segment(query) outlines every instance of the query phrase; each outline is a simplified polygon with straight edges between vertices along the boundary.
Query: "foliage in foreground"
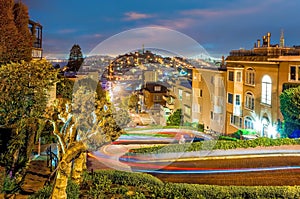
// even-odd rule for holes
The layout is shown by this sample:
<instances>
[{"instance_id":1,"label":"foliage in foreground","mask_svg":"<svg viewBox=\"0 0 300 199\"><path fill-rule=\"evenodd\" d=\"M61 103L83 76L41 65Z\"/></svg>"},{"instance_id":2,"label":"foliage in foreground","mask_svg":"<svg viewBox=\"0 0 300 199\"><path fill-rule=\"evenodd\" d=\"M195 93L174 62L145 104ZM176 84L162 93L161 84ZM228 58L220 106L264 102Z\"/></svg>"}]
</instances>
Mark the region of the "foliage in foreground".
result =
<instances>
[{"instance_id":1,"label":"foliage in foreground","mask_svg":"<svg viewBox=\"0 0 300 199\"><path fill-rule=\"evenodd\" d=\"M102 170L94 173L86 173L80 190L79 198L171 198L202 198L241 198L255 199L260 198L300 198L300 186L226 186L204 185L181 183L165 183L154 177L148 174L140 173L132 173L110 170ZM35 197L31 197L31 199L36 198L45 198L47 190L50 193L49 187L46 187L40 191L40 195L35 194ZM76 194L72 196L76 199Z\"/></svg>"},{"instance_id":2,"label":"foliage in foreground","mask_svg":"<svg viewBox=\"0 0 300 199\"><path fill-rule=\"evenodd\" d=\"M78 199L79 197L80 192L79 185L78 185L70 179L68 181L67 190L66 188L67 198L75 199ZM40 190L36 193L30 196L29 199L46 199L50 197L51 195L52 189L52 185L48 185L44 187L44 188Z\"/></svg>"},{"instance_id":3,"label":"foliage in foreground","mask_svg":"<svg viewBox=\"0 0 300 199\"><path fill-rule=\"evenodd\" d=\"M295 87L297 88L292 88L288 89L281 93L280 98L280 109L285 121L284 130L285 135L289 135L295 130L300 129L300 87Z\"/></svg>"},{"instance_id":4,"label":"foliage in foreground","mask_svg":"<svg viewBox=\"0 0 300 199\"><path fill-rule=\"evenodd\" d=\"M137 154L138 153L163 153L184 152L194 151L207 150L213 150L220 149L224 150L240 148L253 148L261 146L264 147L274 146L289 145L296 145L300 144L300 139L292 139L286 138L274 139L263 137L262 138L258 138L253 140L239 140L235 141L225 140L213 140L200 142L181 144L175 144L163 146L157 146L130 150L130 156L133 153Z\"/></svg>"}]
</instances>

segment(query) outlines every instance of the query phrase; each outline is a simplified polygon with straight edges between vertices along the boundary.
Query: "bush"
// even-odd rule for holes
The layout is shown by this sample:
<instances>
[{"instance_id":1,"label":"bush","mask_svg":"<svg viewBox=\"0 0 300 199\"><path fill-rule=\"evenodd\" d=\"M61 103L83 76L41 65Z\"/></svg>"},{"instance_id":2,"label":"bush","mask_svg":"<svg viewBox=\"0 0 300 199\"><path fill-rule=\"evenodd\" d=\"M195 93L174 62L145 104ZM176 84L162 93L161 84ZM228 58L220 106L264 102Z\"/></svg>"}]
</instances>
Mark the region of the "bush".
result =
<instances>
[{"instance_id":1,"label":"bush","mask_svg":"<svg viewBox=\"0 0 300 199\"><path fill-rule=\"evenodd\" d=\"M189 144L172 144L164 146L157 146L144 148L134 149L130 150L130 153L125 154L127 155L131 155L149 153L173 153L180 152L197 151L201 150L205 148L212 149L219 149L224 150L240 148L254 148L260 146L266 147L270 146L293 145L299 145L300 143L300 139L292 139L286 138L274 139L263 137L252 140L235 140L237 141L229 140L221 140L225 137L223 135L222 139L218 140L212 140L200 142L197 142ZM227 139L227 137L224 138Z\"/></svg>"},{"instance_id":2,"label":"bush","mask_svg":"<svg viewBox=\"0 0 300 199\"><path fill-rule=\"evenodd\" d=\"M51 195L52 190L52 186L50 185L45 186L43 189L40 190L36 193L30 196L29 199L45 199L50 197Z\"/></svg>"},{"instance_id":3,"label":"bush","mask_svg":"<svg viewBox=\"0 0 300 199\"><path fill-rule=\"evenodd\" d=\"M204 185L181 183L164 183L151 175L140 173L131 173L119 171L100 170L85 178L85 180L92 181L93 186L90 186L90 190L94 190L99 186L98 192L94 191L89 193L91 195L86 195L87 198L154 198L191 198L195 199L216 198L245 198L249 199L266 198L300 198L300 186L226 186ZM105 189L103 189L103 185L105 185Z\"/></svg>"}]
</instances>

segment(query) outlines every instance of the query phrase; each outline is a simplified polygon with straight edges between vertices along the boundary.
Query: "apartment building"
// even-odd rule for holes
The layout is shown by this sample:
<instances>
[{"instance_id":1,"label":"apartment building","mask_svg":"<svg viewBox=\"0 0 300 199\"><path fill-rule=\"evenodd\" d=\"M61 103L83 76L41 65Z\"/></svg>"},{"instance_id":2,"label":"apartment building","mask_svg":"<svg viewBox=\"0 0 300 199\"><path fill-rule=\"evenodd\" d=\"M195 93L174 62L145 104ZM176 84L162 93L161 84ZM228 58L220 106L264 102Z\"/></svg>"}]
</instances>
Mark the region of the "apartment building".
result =
<instances>
[{"instance_id":1,"label":"apartment building","mask_svg":"<svg viewBox=\"0 0 300 199\"><path fill-rule=\"evenodd\" d=\"M280 39L280 44L271 45L271 34L267 33L262 39L262 43L259 39L254 45L254 48L249 50L242 49L240 50L232 50L226 60L226 69L227 67L226 77L226 133L229 134L233 133L239 129L254 129L262 136L274 138L279 137L279 132L283 118L280 111L280 95L284 89L300 85L300 46L288 47L284 46L284 40L283 33Z\"/></svg>"},{"instance_id":2,"label":"apartment building","mask_svg":"<svg viewBox=\"0 0 300 199\"><path fill-rule=\"evenodd\" d=\"M225 79L226 71L216 67L211 67L209 68L193 68L193 74L192 89L193 93L192 98L192 122L203 124L206 130L221 133L225 133L225 117L226 113L225 106L225 86L226 84Z\"/></svg>"}]
</instances>

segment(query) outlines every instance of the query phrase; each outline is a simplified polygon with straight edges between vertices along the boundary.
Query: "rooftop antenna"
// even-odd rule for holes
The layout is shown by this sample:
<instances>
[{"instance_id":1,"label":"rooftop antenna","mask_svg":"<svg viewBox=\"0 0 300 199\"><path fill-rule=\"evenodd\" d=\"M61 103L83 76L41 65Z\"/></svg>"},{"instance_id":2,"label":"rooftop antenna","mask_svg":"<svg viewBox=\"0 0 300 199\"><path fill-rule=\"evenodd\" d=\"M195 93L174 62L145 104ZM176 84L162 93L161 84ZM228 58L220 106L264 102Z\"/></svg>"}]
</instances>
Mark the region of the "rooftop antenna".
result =
<instances>
[{"instance_id":1,"label":"rooftop antenna","mask_svg":"<svg viewBox=\"0 0 300 199\"><path fill-rule=\"evenodd\" d=\"M281 30L280 43L280 47L284 47L284 32L282 28Z\"/></svg>"}]
</instances>

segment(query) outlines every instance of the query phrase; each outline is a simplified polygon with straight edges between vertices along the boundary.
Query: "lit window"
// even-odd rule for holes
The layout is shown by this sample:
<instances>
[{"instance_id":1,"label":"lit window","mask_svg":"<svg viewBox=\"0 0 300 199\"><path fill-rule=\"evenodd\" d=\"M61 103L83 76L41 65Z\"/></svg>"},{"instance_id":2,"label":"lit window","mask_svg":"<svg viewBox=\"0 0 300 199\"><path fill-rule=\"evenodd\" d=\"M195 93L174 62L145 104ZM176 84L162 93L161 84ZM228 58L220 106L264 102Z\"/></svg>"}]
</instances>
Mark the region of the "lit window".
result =
<instances>
[{"instance_id":1,"label":"lit window","mask_svg":"<svg viewBox=\"0 0 300 199\"><path fill-rule=\"evenodd\" d=\"M161 91L161 86L154 86L154 91Z\"/></svg>"},{"instance_id":2,"label":"lit window","mask_svg":"<svg viewBox=\"0 0 300 199\"><path fill-rule=\"evenodd\" d=\"M254 110L254 97L252 93L251 92L247 92L246 94L245 101L245 108L252 110Z\"/></svg>"},{"instance_id":3,"label":"lit window","mask_svg":"<svg viewBox=\"0 0 300 199\"><path fill-rule=\"evenodd\" d=\"M241 82L242 80L242 73L241 72L237 72L236 75L236 80L237 82Z\"/></svg>"},{"instance_id":4,"label":"lit window","mask_svg":"<svg viewBox=\"0 0 300 199\"><path fill-rule=\"evenodd\" d=\"M184 92L180 89L179 88L178 93L179 99L182 100L182 92Z\"/></svg>"},{"instance_id":5,"label":"lit window","mask_svg":"<svg viewBox=\"0 0 300 199\"><path fill-rule=\"evenodd\" d=\"M248 116L246 116L244 120L244 128L247 129L254 129L254 123L252 118Z\"/></svg>"},{"instance_id":6,"label":"lit window","mask_svg":"<svg viewBox=\"0 0 300 199\"><path fill-rule=\"evenodd\" d=\"M252 68L248 68L246 71L246 74L245 83L249 85L255 85L255 73L253 69Z\"/></svg>"},{"instance_id":7,"label":"lit window","mask_svg":"<svg viewBox=\"0 0 300 199\"><path fill-rule=\"evenodd\" d=\"M266 75L262 78L262 87L261 102L265 104L271 105L271 101L272 89L272 82L270 76Z\"/></svg>"},{"instance_id":8,"label":"lit window","mask_svg":"<svg viewBox=\"0 0 300 199\"><path fill-rule=\"evenodd\" d=\"M228 74L228 80L230 81L234 81L234 72L233 71L229 71Z\"/></svg>"},{"instance_id":9,"label":"lit window","mask_svg":"<svg viewBox=\"0 0 300 199\"><path fill-rule=\"evenodd\" d=\"M300 66L296 67L298 66L290 66L290 73L289 80L298 81L300 81Z\"/></svg>"},{"instance_id":10,"label":"lit window","mask_svg":"<svg viewBox=\"0 0 300 199\"><path fill-rule=\"evenodd\" d=\"M233 94L229 93L228 92L227 102L231 104L233 104Z\"/></svg>"},{"instance_id":11,"label":"lit window","mask_svg":"<svg viewBox=\"0 0 300 199\"><path fill-rule=\"evenodd\" d=\"M242 118L238 116L232 115L230 115L230 121L231 125L233 125L240 128L242 127Z\"/></svg>"},{"instance_id":12,"label":"lit window","mask_svg":"<svg viewBox=\"0 0 300 199\"><path fill-rule=\"evenodd\" d=\"M190 98L190 93L186 92L185 95L186 98Z\"/></svg>"},{"instance_id":13,"label":"lit window","mask_svg":"<svg viewBox=\"0 0 300 199\"><path fill-rule=\"evenodd\" d=\"M235 95L235 105L240 105L241 103L241 99L240 101L241 95L237 95L239 94Z\"/></svg>"}]
</instances>

